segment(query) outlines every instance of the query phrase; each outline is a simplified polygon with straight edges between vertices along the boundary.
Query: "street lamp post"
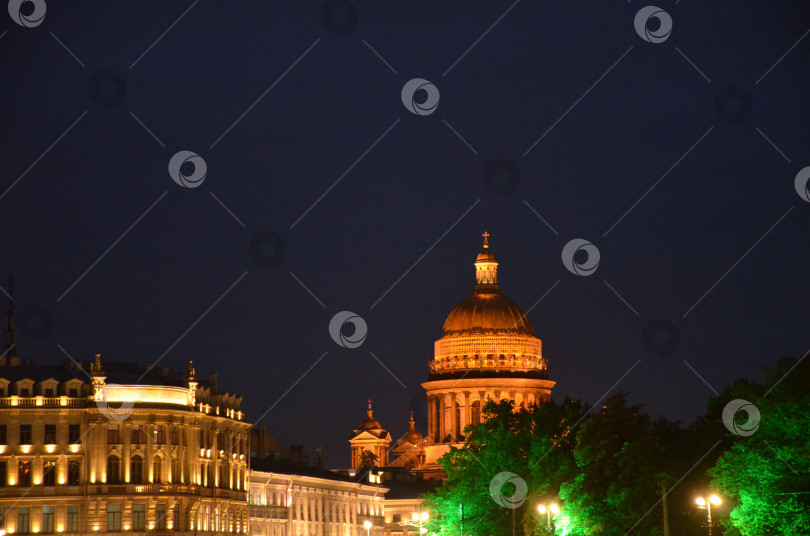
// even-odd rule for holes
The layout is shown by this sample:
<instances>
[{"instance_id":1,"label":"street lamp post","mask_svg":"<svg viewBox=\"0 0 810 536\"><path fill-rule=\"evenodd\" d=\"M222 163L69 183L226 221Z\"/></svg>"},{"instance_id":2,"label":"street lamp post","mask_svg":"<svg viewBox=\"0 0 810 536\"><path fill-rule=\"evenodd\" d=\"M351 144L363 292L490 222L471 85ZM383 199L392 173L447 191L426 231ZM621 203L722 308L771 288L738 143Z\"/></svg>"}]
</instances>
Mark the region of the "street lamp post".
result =
<instances>
[{"instance_id":1,"label":"street lamp post","mask_svg":"<svg viewBox=\"0 0 810 536\"><path fill-rule=\"evenodd\" d=\"M371 521L367 520L364 523L364 527L366 528L367 532L367 536L370 536L370 529L372 526L372 525Z\"/></svg>"},{"instance_id":2,"label":"street lamp post","mask_svg":"<svg viewBox=\"0 0 810 536\"><path fill-rule=\"evenodd\" d=\"M708 535L711 536L712 534L712 527L711 508L712 504L717 505L722 503L721 499L717 495L713 494L707 498L699 497L695 500L699 508L705 508L707 511L707 515Z\"/></svg>"},{"instance_id":3,"label":"street lamp post","mask_svg":"<svg viewBox=\"0 0 810 536\"><path fill-rule=\"evenodd\" d=\"M423 523L427 521L429 517L429 513L427 511L423 511L420 513L414 512L412 515L412 523L417 524L418 522L419 530L419 536L421 536L428 531L424 526L423 528Z\"/></svg>"},{"instance_id":4,"label":"street lamp post","mask_svg":"<svg viewBox=\"0 0 810 536\"><path fill-rule=\"evenodd\" d=\"M559 506L555 503L551 503L548 505L542 504L538 505L538 511L540 515L547 515L547 526L550 530L551 526L551 515L553 514L555 515L559 513Z\"/></svg>"}]
</instances>

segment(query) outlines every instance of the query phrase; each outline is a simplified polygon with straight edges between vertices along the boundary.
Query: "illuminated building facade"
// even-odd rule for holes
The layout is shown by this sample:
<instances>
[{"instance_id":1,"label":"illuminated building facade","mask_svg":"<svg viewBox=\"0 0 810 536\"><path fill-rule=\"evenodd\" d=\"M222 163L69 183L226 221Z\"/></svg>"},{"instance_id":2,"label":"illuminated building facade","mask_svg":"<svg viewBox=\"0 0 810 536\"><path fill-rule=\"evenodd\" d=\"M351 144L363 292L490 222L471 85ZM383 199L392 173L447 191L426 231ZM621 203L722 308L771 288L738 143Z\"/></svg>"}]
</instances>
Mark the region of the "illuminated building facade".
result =
<instances>
[{"instance_id":1,"label":"illuminated building facade","mask_svg":"<svg viewBox=\"0 0 810 536\"><path fill-rule=\"evenodd\" d=\"M284 463L276 463L271 460L256 460L250 474L250 534L257 536L383 536L385 532L384 509L384 495L388 490L382 486L358 483L355 479L312 466Z\"/></svg>"},{"instance_id":2,"label":"illuminated building facade","mask_svg":"<svg viewBox=\"0 0 810 536\"><path fill-rule=\"evenodd\" d=\"M0 528L8 534L155 532L195 533L200 532L247 533L247 432L249 425L239 408L242 398L217 392L215 374L206 382L197 382L190 362L186 374L176 374L165 367L158 369L131 364L101 363L99 356L88 366L67 360L63 366L36 366L24 363L10 351L0 361Z\"/></svg>"}]
</instances>

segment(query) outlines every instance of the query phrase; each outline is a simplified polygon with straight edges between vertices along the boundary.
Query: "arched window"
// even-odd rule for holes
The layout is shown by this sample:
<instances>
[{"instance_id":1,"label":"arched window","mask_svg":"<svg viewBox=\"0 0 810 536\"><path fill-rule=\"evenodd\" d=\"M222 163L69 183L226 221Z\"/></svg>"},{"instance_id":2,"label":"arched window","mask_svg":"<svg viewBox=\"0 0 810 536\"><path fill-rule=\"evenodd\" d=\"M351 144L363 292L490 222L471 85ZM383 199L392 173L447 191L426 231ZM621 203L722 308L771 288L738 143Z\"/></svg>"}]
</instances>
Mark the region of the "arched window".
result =
<instances>
[{"instance_id":1,"label":"arched window","mask_svg":"<svg viewBox=\"0 0 810 536\"><path fill-rule=\"evenodd\" d=\"M106 482L109 484L118 484L120 481L120 465L118 457L113 455L109 456L107 461Z\"/></svg>"},{"instance_id":2,"label":"arched window","mask_svg":"<svg viewBox=\"0 0 810 536\"><path fill-rule=\"evenodd\" d=\"M133 483L138 484L143 482L143 459L138 455L136 455L131 458L130 471L130 482Z\"/></svg>"},{"instance_id":3,"label":"arched window","mask_svg":"<svg viewBox=\"0 0 810 536\"><path fill-rule=\"evenodd\" d=\"M480 419L481 401L474 401L471 405L471 424L476 425L480 423Z\"/></svg>"},{"instance_id":4,"label":"arched window","mask_svg":"<svg viewBox=\"0 0 810 536\"><path fill-rule=\"evenodd\" d=\"M162 461L160 457L156 455L153 461L153 483L162 483Z\"/></svg>"}]
</instances>

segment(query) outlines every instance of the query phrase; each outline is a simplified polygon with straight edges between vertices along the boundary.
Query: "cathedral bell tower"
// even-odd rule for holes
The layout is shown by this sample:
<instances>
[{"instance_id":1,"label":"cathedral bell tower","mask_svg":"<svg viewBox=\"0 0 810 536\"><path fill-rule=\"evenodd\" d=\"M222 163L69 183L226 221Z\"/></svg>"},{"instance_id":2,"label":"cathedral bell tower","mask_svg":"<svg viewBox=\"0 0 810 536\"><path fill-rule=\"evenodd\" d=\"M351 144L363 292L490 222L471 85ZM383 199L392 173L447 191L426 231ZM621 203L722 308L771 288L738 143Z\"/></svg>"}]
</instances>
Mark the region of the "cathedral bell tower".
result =
<instances>
[{"instance_id":1,"label":"cathedral bell tower","mask_svg":"<svg viewBox=\"0 0 810 536\"><path fill-rule=\"evenodd\" d=\"M391 440L390 435L373 416L372 402L369 398L368 402L367 417L354 432L350 440L351 450L351 468L368 468L373 466L384 467L389 464L389 447Z\"/></svg>"}]
</instances>

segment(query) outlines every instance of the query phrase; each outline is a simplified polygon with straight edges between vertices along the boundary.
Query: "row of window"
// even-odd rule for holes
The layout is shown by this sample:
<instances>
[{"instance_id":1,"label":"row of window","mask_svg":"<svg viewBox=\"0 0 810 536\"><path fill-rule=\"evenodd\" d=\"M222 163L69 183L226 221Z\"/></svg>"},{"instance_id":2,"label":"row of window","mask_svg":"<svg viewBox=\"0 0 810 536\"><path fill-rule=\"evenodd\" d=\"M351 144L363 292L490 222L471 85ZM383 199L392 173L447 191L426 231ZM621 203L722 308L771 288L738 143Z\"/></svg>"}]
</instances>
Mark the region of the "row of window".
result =
<instances>
[{"instance_id":1,"label":"row of window","mask_svg":"<svg viewBox=\"0 0 810 536\"><path fill-rule=\"evenodd\" d=\"M106 508L107 512L107 531L112 532L121 531L121 505L114 505L108 504ZM146 530L145 515L146 506L137 504L132 506L132 530ZM160 503L155 506L156 522L153 530L166 530L167 526L167 513L166 504ZM180 507L177 503L173 508L174 530L180 530L179 524L180 518Z\"/></svg>"},{"instance_id":2,"label":"row of window","mask_svg":"<svg viewBox=\"0 0 810 536\"><path fill-rule=\"evenodd\" d=\"M121 465L118 456L109 456L107 460L107 484L122 484ZM142 457L138 455L134 455L130 461L130 483L139 484L144 482L144 461ZM153 482L159 483L163 481L162 468L162 460L159 456L155 456L153 460ZM179 474L179 464L178 460L172 459L172 474L176 481Z\"/></svg>"},{"instance_id":3,"label":"row of window","mask_svg":"<svg viewBox=\"0 0 810 536\"><path fill-rule=\"evenodd\" d=\"M42 480L34 482L33 462L29 460L18 461L16 469L16 480L11 483L23 487L35 485L55 486L57 482L57 461L45 459L43 463ZM145 483L146 476L144 459L139 455L133 455L130 461L129 483L140 484ZM116 456L112 455L107 458L106 484L122 484L123 480L120 459ZM81 479L81 460L69 460L67 464L67 476L66 481L58 483L70 485L80 485ZM164 482L163 467L163 461L159 456L155 456L152 463L152 482L159 483ZM219 487L228 487L230 472L227 464L221 464L219 468ZM0 460L0 486L6 486L9 481L9 462ZM179 462L176 458L171 460L171 478L164 478L168 482L179 483L180 469ZM203 470L206 477L206 482L213 482L214 470L213 464L203 464ZM241 468L234 479L235 489L239 488Z\"/></svg>"},{"instance_id":4,"label":"row of window","mask_svg":"<svg viewBox=\"0 0 810 536\"><path fill-rule=\"evenodd\" d=\"M154 425L151 439L154 444L166 444L167 430L170 445L181 445L183 436L180 432L178 426ZM200 448L212 448L215 443L221 448L225 447L221 432L208 432L200 430ZM149 435L144 425L132 425L130 432L130 443L135 444L145 444ZM29 445L33 443L33 424L20 424L19 429L19 445ZM121 430L117 424L109 424L107 430L107 444L122 444ZM57 444L57 426L53 424L44 424L44 444ZM71 444L78 444L81 440L81 428L79 424L70 424L68 428L67 442ZM228 451L242 454L244 441L238 438L228 437ZM8 427L3 423L0 427L0 445L6 445L8 440Z\"/></svg>"},{"instance_id":5,"label":"row of window","mask_svg":"<svg viewBox=\"0 0 810 536\"><path fill-rule=\"evenodd\" d=\"M21 424L19 427L19 444L24 445L28 445L32 444L33 437L32 424ZM44 444L54 444L58 443L57 438L57 428L55 424L44 424ZM81 429L79 424L72 424L68 426L68 435L67 442L73 444L77 444L81 441L80 431ZM7 425L3 424L0 427L0 444L6 445L8 436L7 431Z\"/></svg>"},{"instance_id":6,"label":"row of window","mask_svg":"<svg viewBox=\"0 0 810 536\"><path fill-rule=\"evenodd\" d=\"M17 514L16 532L20 534L26 534L30 533L30 512L29 507L17 507ZM50 533L54 532L54 506L43 506L39 532ZM77 532L79 519L78 506L68 506L67 513L65 530L68 532ZM0 508L0 528L4 533L6 526L6 508Z\"/></svg>"},{"instance_id":7,"label":"row of window","mask_svg":"<svg viewBox=\"0 0 810 536\"><path fill-rule=\"evenodd\" d=\"M29 507L17 507L17 520L15 532L19 534L29 534L31 530L31 515ZM107 531L121 531L121 505L107 505ZM40 526L36 532L47 533L54 533L54 506L43 506ZM146 530L145 515L146 506L141 504L132 506L132 530ZM67 506L67 512L66 523L64 528L65 532L79 532L79 515L78 506ZM154 506L156 516L154 530L167 530L167 504L160 503ZM174 506L173 511L175 521L174 529L179 531L180 509L179 504ZM0 508L0 528L5 534L6 524L6 508Z\"/></svg>"},{"instance_id":8,"label":"row of window","mask_svg":"<svg viewBox=\"0 0 810 536\"><path fill-rule=\"evenodd\" d=\"M20 486L30 486L35 483L32 480L33 474L32 461L26 460L24 461L19 461L17 465L17 475L16 484ZM57 465L55 460L45 460L43 463L43 472L41 484L47 486L56 486ZM67 485L80 485L81 462L78 460L69 460L67 467ZM5 486L8 481L8 461L0 461L0 486Z\"/></svg>"},{"instance_id":9,"label":"row of window","mask_svg":"<svg viewBox=\"0 0 810 536\"><path fill-rule=\"evenodd\" d=\"M130 443L135 444L145 444L149 435L144 425L132 425L130 432ZM121 444L122 435L118 425L110 424L107 429L107 444ZM152 431L151 441L155 444L166 444L166 425L155 425ZM182 434L180 434L177 426L169 426L169 440L171 445L181 445L182 439Z\"/></svg>"},{"instance_id":10,"label":"row of window","mask_svg":"<svg viewBox=\"0 0 810 536\"><path fill-rule=\"evenodd\" d=\"M17 396L24 397L31 397L32 393L31 389L26 387L19 387L15 390ZM42 391L44 397L49 398L57 397L56 390L52 388L44 388ZM79 388L71 388L67 390L67 396L73 398L79 397ZM8 388L8 393L6 387L0 386L0 397L11 396L12 388Z\"/></svg>"},{"instance_id":11,"label":"row of window","mask_svg":"<svg viewBox=\"0 0 810 536\"><path fill-rule=\"evenodd\" d=\"M230 467L224 463L219 466L219 487L236 489L240 489L244 472L241 468L237 470L232 482L230 482ZM123 484L121 461L116 455L110 455L107 460L106 483L111 484ZM145 471L144 460L141 456L136 454L130 460L129 483L136 484L145 483ZM152 482L159 483L164 482L163 467L163 461L159 456L155 456L152 463ZM204 485L211 486L214 481L214 464L202 464L202 470L205 478ZM165 480L174 483L179 483L180 470L178 459L171 459L171 477Z\"/></svg>"}]
</instances>

